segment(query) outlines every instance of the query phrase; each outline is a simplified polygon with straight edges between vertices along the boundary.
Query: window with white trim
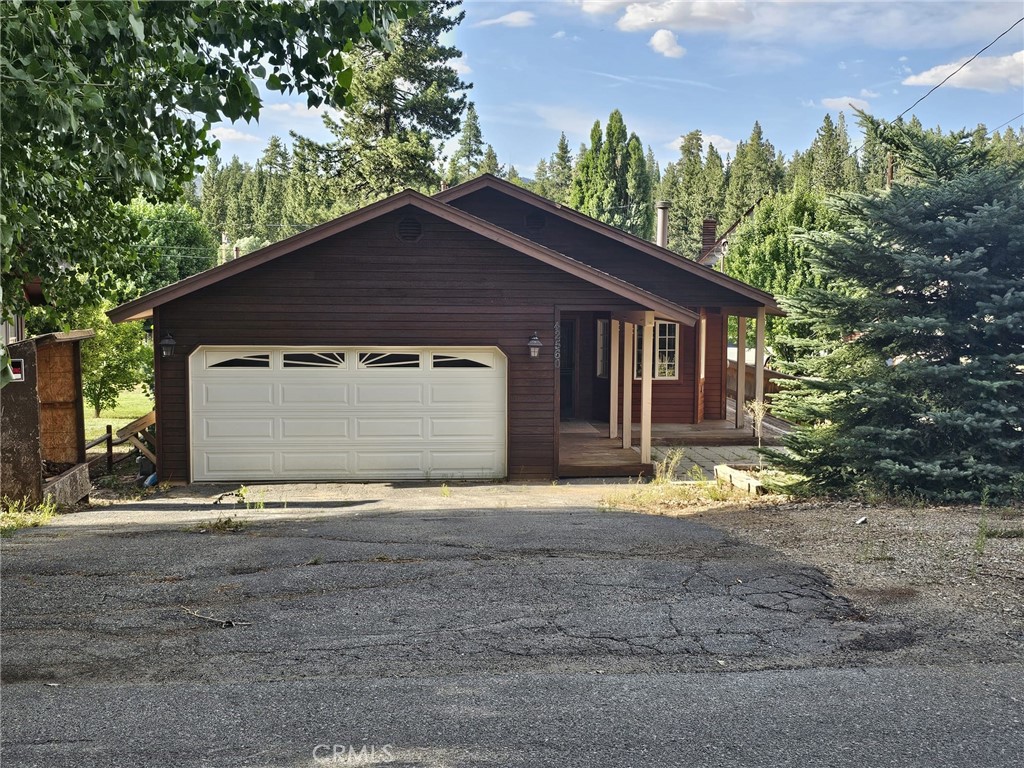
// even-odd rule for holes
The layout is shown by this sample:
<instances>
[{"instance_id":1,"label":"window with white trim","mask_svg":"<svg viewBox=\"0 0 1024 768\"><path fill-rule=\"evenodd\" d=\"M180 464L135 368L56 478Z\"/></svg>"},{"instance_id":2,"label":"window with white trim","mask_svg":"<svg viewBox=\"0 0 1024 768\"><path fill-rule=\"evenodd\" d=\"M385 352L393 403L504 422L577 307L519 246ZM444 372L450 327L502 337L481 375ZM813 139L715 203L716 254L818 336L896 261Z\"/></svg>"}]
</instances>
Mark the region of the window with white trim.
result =
<instances>
[{"instance_id":1,"label":"window with white trim","mask_svg":"<svg viewBox=\"0 0 1024 768\"><path fill-rule=\"evenodd\" d=\"M656 321L654 330L655 349L653 359L653 379L658 380L669 380L678 379L679 343L679 323ZM638 325L635 328L635 355L634 376L636 380L642 378L643 342L643 327Z\"/></svg>"},{"instance_id":2,"label":"window with white trim","mask_svg":"<svg viewBox=\"0 0 1024 768\"><path fill-rule=\"evenodd\" d=\"M610 346L610 319L597 319L596 324L596 376L599 378L608 378L610 366L609 352Z\"/></svg>"}]
</instances>

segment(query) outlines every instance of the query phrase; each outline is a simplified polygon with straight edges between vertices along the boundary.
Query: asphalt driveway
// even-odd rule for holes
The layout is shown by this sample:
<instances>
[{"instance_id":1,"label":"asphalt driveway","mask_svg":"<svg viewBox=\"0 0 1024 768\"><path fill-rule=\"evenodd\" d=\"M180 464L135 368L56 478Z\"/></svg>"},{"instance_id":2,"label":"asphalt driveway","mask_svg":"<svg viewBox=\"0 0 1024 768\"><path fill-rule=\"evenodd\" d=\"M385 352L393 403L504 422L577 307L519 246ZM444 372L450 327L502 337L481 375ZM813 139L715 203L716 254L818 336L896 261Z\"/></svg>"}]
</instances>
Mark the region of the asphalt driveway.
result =
<instances>
[{"instance_id":1,"label":"asphalt driveway","mask_svg":"<svg viewBox=\"0 0 1024 768\"><path fill-rule=\"evenodd\" d=\"M71 515L3 542L2 748L5 765L405 765L409 766L546 765L1012 765L1022 741L1002 720L1020 716L1020 666L903 669L886 664L889 653L916 641L912 629L881 616L869 621L816 570L730 538L699 520L646 516L600 509L600 487L548 488L513 486L397 489L371 485L309 490L303 500L257 501L250 491L248 510L213 490L200 498L185 492ZM244 520L240 531L216 519Z\"/></svg>"}]
</instances>

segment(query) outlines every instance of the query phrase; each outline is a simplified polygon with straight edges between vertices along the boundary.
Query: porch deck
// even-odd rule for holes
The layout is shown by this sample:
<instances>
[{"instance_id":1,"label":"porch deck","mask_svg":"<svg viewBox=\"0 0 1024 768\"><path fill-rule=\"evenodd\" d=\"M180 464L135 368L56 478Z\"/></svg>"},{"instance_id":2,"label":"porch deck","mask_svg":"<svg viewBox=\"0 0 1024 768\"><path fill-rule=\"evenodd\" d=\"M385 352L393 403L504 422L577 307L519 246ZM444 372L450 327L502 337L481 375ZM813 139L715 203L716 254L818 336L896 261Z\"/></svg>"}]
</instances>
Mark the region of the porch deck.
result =
<instances>
[{"instance_id":1,"label":"porch deck","mask_svg":"<svg viewBox=\"0 0 1024 768\"><path fill-rule=\"evenodd\" d=\"M653 476L653 464L641 464L639 452L640 426L633 424L634 449L623 449L621 438L608 439L608 423L582 421L565 421L560 425L559 477L600 477ZM729 399L726 420L712 420L697 424L652 424L652 446L757 446L750 417L743 429L737 429L734 422L735 402ZM777 445L790 427L787 423L768 415L764 420L762 444Z\"/></svg>"},{"instance_id":2,"label":"porch deck","mask_svg":"<svg viewBox=\"0 0 1024 768\"><path fill-rule=\"evenodd\" d=\"M641 464L639 448L623 449L621 439L608 439L608 425L576 420L561 422L559 441L559 478L652 476L653 464Z\"/></svg>"}]
</instances>

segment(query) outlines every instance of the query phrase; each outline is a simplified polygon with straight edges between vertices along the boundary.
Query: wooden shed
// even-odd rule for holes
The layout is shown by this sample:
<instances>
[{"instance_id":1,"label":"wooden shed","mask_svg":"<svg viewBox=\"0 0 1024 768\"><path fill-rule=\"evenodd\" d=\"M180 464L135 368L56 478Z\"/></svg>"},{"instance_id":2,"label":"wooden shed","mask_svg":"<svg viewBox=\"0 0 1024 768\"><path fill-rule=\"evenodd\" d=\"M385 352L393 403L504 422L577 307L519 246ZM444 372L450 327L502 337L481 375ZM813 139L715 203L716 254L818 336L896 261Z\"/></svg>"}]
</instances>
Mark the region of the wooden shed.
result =
<instances>
[{"instance_id":1,"label":"wooden shed","mask_svg":"<svg viewBox=\"0 0 1024 768\"><path fill-rule=\"evenodd\" d=\"M37 505L45 495L51 495L60 503L73 503L88 495L90 487L86 460L80 343L94 335L92 330L77 330L64 333L53 333L35 337L9 345L8 349L19 377L0 392L0 424L3 428L0 446L0 485L3 495L13 499L25 499Z\"/></svg>"}]
</instances>

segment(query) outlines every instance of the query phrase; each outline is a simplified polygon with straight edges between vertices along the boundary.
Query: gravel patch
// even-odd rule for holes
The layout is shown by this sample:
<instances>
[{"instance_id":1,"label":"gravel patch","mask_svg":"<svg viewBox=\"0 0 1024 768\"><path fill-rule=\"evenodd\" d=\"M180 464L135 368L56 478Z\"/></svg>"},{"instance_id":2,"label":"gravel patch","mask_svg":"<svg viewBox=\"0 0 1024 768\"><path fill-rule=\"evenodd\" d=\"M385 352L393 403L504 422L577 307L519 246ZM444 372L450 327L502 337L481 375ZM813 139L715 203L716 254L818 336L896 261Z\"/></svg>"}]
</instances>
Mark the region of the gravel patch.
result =
<instances>
[{"instance_id":1,"label":"gravel patch","mask_svg":"<svg viewBox=\"0 0 1024 768\"><path fill-rule=\"evenodd\" d=\"M1024 659L1024 539L1018 535L1024 523L1024 509L969 507L936 508L821 501L783 502L771 500L738 508L725 505L695 514L703 521L744 541L769 548L793 560L819 568L830 578L837 592L847 596L866 619L884 616L904 624L905 632L895 634L888 649L884 638L871 636L877 650L895 651L885 657L891 662L1007 661ZM915 642L907 644L907 633L912 633Z\"/></svg>"}]
</instances>

